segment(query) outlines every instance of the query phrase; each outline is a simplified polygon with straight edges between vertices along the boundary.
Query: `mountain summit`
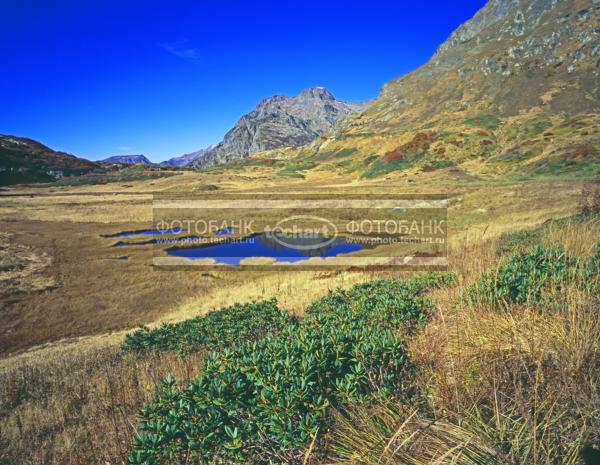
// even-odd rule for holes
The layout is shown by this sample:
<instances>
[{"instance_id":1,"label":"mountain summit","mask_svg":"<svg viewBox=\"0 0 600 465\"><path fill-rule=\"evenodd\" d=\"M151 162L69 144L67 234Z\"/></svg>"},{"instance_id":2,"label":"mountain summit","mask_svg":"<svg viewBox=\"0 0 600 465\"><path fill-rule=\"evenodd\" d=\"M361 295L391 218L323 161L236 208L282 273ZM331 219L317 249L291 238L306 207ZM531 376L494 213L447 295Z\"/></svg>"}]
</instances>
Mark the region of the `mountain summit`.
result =
<instances>
[{"instance_id":1,"label":"mountain summit","mask_svg":"<svg viewBox=\"0 0 600 465\"><path fill-rule=\"evenodd\" d=\"M278 95L266 99L260 102L255 110L243 116L227 134L221 142L193 161L192 166L201 168L242 159L255 152L282 147L290 146L294 147L306 144L329 131L340 121L352 113L364 109L366 105L362 103L348 103L337 100L328 90L322 87L312 87L293 97Z\"/></svg>"}]
</instances>

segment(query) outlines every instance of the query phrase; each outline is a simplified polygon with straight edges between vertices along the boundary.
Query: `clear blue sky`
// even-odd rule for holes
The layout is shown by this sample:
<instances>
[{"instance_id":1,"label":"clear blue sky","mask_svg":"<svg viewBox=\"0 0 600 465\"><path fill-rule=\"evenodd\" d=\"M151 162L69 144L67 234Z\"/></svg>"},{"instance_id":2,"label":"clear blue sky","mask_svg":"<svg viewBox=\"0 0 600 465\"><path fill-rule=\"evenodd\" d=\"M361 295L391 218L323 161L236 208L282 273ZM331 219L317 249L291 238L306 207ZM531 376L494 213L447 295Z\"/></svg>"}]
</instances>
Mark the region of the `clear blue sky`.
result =
<instances>
[{"instance_id":1,"label":"clear blue sky","mask_svg":"<svg viewBox=\"0 0 600 465\"><path fill-rule=\"evenodd\" d=\"M383 84L425 63L452 31L484 5L485 0L436 0L284 1L219 1L35 0L2 0L2 26L0 30L0 133L34 138L54 148L92 159L118 154L145 154L154 161L200 149L219 140L241 115L251 110L262 99L275 94L294 95L308 87L325 86L339 99L357 101L375 98Z\"/></svg>"}]
</instances>

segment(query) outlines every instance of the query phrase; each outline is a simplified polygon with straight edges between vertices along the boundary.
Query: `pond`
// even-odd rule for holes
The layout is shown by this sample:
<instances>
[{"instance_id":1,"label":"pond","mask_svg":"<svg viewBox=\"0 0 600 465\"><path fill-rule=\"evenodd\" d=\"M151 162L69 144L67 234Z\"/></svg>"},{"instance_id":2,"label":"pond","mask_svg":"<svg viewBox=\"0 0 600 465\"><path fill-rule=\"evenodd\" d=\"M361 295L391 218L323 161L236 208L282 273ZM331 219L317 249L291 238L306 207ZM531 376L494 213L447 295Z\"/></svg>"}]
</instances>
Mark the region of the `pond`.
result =
<instances>
[{"instance_id":1,"label":"pond","mask_svg":"<svg viewBox=\"0 0 600 465\"><path fill-rule=\"evenodd\" d=\"M234 230L233 228L225 228L227 229L223 229L216 231L215 235L229 235L233 234Z\"/></svg>"},{"instance_id":2,"label":"pond","mask_svg":"<svg viewBox=\"0 0 600 465\"><path fill-rule=\"evenodd\" d=\"M190 248L173 248L166 251L171 256L181 257L194 260L201 259L214 259L218 264L239 265L242 260L249 258L272 258L279 262L294 263L314 257L320 257L324 258L361 251L364 247L358 244L348 242L342 237L329 238L325 237L316 237L306 238L290 237L286 235L261 233L247 238L235 239L217 244L211 244Z\"/></svg>"},{"instance_id":3,"label":"pond","mask_svg":"<svg viewBox=\"0 0 600 465\"><path fill-rule=\"evenodd\" d=\"M171 229L160 230L152 229L146 230L128 231L110 235L106 235L102 237L109 238L113 238L128 237L144 235L155 235L174 234L178 234L184 231L182 228L175 228Z\"/></svg>"}]
</instances>

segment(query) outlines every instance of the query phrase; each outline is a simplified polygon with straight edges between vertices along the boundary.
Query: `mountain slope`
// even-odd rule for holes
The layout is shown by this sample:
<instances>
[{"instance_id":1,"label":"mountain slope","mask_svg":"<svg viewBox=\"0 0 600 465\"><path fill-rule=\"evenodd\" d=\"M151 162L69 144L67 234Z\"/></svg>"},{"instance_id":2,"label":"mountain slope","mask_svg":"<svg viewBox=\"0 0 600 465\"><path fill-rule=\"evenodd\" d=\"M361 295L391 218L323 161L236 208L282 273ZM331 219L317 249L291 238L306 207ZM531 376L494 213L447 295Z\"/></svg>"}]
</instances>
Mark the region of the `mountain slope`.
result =
<instances>
[{"instance_id":1,"label":"mountain slope","mask_svg":"<svg viewBox=\"0 0 600 465\"><path fill-rule=\"evenodd\" d=\"M461 111L476 108L502 116L516 115L521 111L539 107L542 113L574 112L579 113L597 111L600 105L598 88L600 50L598 22L600 5L591 0L490 0L474 18L457 29L425 66L384 86L381 96L372 107L370 114L379 117L392 116L390 120L399 123L423 120L439 112Z\"/></svg>"},{"instance_id":2,"label":"mountain slope","mask_svg":"<svg viewBox=\"0 0 600 465\"><path fill-rule=\"evenodd\" d=\"M147 164L151 164L151 162L145 155L142 154L138 155L122 155L112 156L105 159L101 160L101 162L106 163L114 163L131 164L142 163Z\"/></svg>"},{"instance_id":3,"label":"mountain slope","mask_svg":"<svg viewBox=\"0 0 600 465\"><path fill-rule=\"evenodd\" d=\"M31 139L7 135L0 135L0 185L10 185L19 183L40 182L50 181L65 176L81 175L100 168L99 164L62 152L55 151L40 143Z\"/></svg>"},{"instance_id":4,"label":"mountain slope","mask_svg":"<svg viewBox=\"0 0 600 465\"><path fill-rule=\"evenodd\" d=\"M355 176L374 177L410 170L458 169L462 169L495 174L510 171L538 175L584 172L600 169L600 2L595 0L491 0L472 19L457 29L439 48L429 62L414 71L384 85L379 97L363 112L350 116L334 131L289 155L294 163L316 160L311 169L332 170ZM349 152L353 155L335 164L327 154Z\"/></svg>"},{"instance_id":5,"label":"mountain slope","mask_svg":"<svg viewBox=\"0 0 600 465\"><path fill-rule=\"evenodd\" d=\"M213 147L207 147L209 148L199 150L191 153L171 158L160 163L171 166L182 167L190 165L193 161L202 156L209 150Z\"/></svg>"},{"instance_id":6,"label":"mountain slope","mask_svg":"<svg viewBox=\"0 0 600 465\"><path fill-rule=\"evenodd\" d=\"M276 96L268 98L259 103L255 110L243 116L225 136L223 141L192 162L192 166L199 168L240 160L255 152L287 146L300 146L308 143L332 129L340 121L352 113L364 108L365 104L348 103L337 100L326 88L315 87L306 90L294 97Z\"/></svg>"}]
</instances>

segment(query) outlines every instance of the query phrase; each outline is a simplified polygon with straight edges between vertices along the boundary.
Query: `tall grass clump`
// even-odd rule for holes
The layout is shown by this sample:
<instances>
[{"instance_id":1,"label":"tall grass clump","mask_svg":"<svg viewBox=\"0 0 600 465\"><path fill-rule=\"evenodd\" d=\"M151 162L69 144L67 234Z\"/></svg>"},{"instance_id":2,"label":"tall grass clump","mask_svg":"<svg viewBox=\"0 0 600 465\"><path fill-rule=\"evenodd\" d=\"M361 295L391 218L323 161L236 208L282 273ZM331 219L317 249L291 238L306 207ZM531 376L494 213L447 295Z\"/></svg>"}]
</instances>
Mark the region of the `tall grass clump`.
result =
<instances>
[{"instance_id":1,"label":"tall grass clump","mask_svg":"<svg viewBox=\"0 0 600 465\"><path fill-rule=\"evenodd\" d=\"M528 405L535 408L532 412L523 412L519 409L527 404L521 400L508 405L498 405L486 406L481 399L460 412L446 412L435 417L425 415L416 408L410 408L396 402L380 403L368 408L354 408L339 415L331 446L331 460L327 463L373 465L396 464L427 465L513 465L532 464L591 465L599 462L581 458L586 456L598 458L593 447L586 447L582 442L585 436L586 423L591 423L591 413L578 421L570 408L558 404L556 398L550 397Z\"/></svg>"},{"instance_id":2,"label":"tall grass clump","mask_svg":"<svg viewBox=\"0 0 600 465\"><path fill-rule=\"evenodd\" d=\"M161 386L161 381L171 372L184 384L199 376L199 364L205 355L201 352L182 357L168 352L150 353L143 357L121 354L118 345L110 346L79 348L75 350L59 349L34 359L0 367L0 465L68 465L125 464L135 435L136 416L145 403L150 402Z\"/></svg>"},{"instance_id":3,"label":"tall grass clump","mask_svg":"<svg viewBox=\"0 0 600 465\"><path fill-rule=\"evenodd\" d=\"M550 464L591 465L600 461L600 330L597 257L567 257L559 250L566 247L572 233L566 225L563 236L553 231L553 249L536 248L513 255L510 267L499 266L484 275L533 276L530 287L513 287L519 292L509 293L514 281L502 276L495 281L476 279L491 284L485 292L497 292L492 286L497 282L508 287L500 302L480 298L489 294L476 293L474 301L465 301L463 289L454 288L455 298L437 302L437 309L424 329L408 342L407 349L415 366L414 397L389 399L370 404L342 406L338 412L326 463L365 464L414 464L499 465ZM542 264L540 274L532 268L539 260ZM560 262L555 268L548 263L552 260Z\"/></svg>"},{"instance_id":4,"label":"tall grass clump","mask_svg":"<svg viewBox=\"0 0 600 465\"><path fill-rule=\"evenodd\" d=\"M579 204L579 210L581 214L587 216L596 215L600 215L600 173L599 171L597 178L590 183L584 186L582 190L581 197Z\"/></svg>"},{"instance_id":5,"label":"tall grass clump","mask_svg":"<svg viewBox=\"0 0 600 465\"><path fill-rule=\"evenodd\" d=\"M229 347L246 341L263 337L270 332L276 332L291 322L291 317L285 312L279 310L275 299L261 301L242 304L237 303L231 306L191 319L176 323L166 323L155 329L143 328L126 336L123 348L123 352L144 352L171 351L182 355L197 351L201 348L208 350L212 350L223 347Z\"/></svg>"},{"instance_id":6,"label":"tall grass clump","mask_svg":"<svg viewBox=\"0 0 600 465\"><path fill-rule=\"evenodd\" d=\"M563 247L547 248L538 245L532 249L514 254L494 270L485 273L467 288L467 298L473 304L480 304L496 306L531 303L535 305L549 303L569 286L588 287L592 285L597 272L593 261L589 262L580 257L571 255L565 251Z\"/></svg>"},{"instance_id":7,"label":"tall grass clump","mask_svg":"<svg viewBox=\"0 0 600 465\"><path fill-rule=\"evenodd\" d=\"M417 368L415 388L418 394L409 403L400 400L366 409L353 407L341 416L333 440L334 461L345 463L478 464L598 464L600 439L600 342L598 241L597 224L578 217L544 226L536 236L537 243L521 248L472 280L471 287L453 289L455 295L443 294L426 328L410 341L409 352ZM468 261L457 268L470 269Z\"/></svg>"},{"instance_id":8,"label":"tall grass clump","mask_svg":"<svg viewBox=\"0 0 600 465\"><path fill-rule=\"evenodd\" d=\"M222 463L244 463L250 461L294 462L301 460L305 448L329 428L332 420L331 409L352 404L359 404L375 392L382 395L411 396L413 368L406 353L406 333L424 319L432 304L423 294L427 288L452 281L446 274L435 274L405 282L382 280L355 286L347 291L337 290L311 304L304 319L262 339L209 355L203 369L203 375L183 390L178 389L173 378L165 380L159 396L143 410L140 436L129 459L130 464L168 464L197 462Z\"/></svg>"}]
</instances>

